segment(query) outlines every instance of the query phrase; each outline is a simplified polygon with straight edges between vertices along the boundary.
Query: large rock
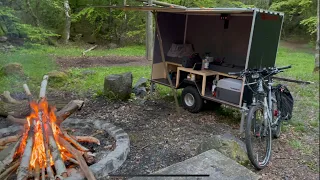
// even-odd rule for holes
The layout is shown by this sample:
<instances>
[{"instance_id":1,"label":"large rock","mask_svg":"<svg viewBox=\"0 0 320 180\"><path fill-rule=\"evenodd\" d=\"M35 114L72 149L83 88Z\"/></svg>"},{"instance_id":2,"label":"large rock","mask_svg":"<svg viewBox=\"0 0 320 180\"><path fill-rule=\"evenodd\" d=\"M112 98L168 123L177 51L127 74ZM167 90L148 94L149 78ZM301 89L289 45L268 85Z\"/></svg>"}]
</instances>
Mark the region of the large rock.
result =
<instances>
[{"instance_id":1,"label":"large rock","mask_svg":"<svg viewBox=\"0 0 320 180\"><path fill-rule=\"evenodd\" d=\"M0 70L0 74L7 75L24 75L24 73L22 65L18 63L11 63L4 65Z\"/></svg>"},{"instance_id":2,"label":"large rock","mask_svg":"<svg viewBox=\"0 0 320 180\"><path fill-rule=\"evenodd\" d=\"M8 39L6 36L0 36L0 42L6 42Z\"/></svg>"},{"instance_id":3,"label":"large rock","mask_svg":"<svg viewBox=\"0 0 320 180\"><path fill-rule=\"evenodd\" d=\"M114 43L110 43L106 46L110 49L113 49L118 48L118 45Z\"/></svg>"},{"instance_id":4,"label":"large rock","mask_svg":"<svg viewBox=\"0 0 320 180\"><path fill-rule=\"evenodd\" d=\"M225 135L223 136L217 135L214 136L209 138L203 141L197 149L197 153L200 154L208 150L213 149L214 149L220 152L226 156L236 161L240 164L246 166L251 163L250 162L247 155L244 143L239 140L236 140L236 138L230 135Z\"/></svg>"},{"instance_id":5,"label":"large rock","mask_svg":"<svg viewBox=\"0 0 320 180\"><path fill-rule=\"evenodd\" d=\"M49 81L54 82L64 82L68 77L68 75L64 72L55 70L53 71L52 71L47 74L49 77Z\"/></svg>"},{"instance_id":6,"label":"large rock","mask_svg":"<svg viewBox=\"0 0 320 180\"><path fill-rule=\"evenodd\" d=\"M132 91L132 73L130 72L126 73L120 74L113 74L106 77L105 76L104 83L104 93L107 97L120 99L121 100L125 100L129 99Z\"/></svg>"},{"instance_id":7,"label":"large rock","mask_svg":"<svg viewBox=\"0 0 320 180\"><path fill-rule=\"evenodd\" d=\"M148 81L147 79L142 77L143 78L140 78L134 86L133 88L133 92L134 92L136 96L143 97L147 94L146 85L147 81Z\"/></svg>"}]
</instances>

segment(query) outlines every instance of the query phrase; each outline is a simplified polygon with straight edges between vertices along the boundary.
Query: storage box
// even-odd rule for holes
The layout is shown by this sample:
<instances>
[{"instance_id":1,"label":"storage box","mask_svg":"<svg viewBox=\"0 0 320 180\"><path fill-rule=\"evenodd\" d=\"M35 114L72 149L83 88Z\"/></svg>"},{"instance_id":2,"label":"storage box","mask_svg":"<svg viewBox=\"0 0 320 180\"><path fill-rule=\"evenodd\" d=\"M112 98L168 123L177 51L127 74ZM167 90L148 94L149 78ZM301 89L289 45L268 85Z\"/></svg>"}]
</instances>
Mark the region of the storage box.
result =
<instances>
[{"instance_id":1,"label":"storage box","mask_svg":"<svg viewBox=\"0 0 320 180\"><path fill-rule=\"evenodd\" d=\"M218 81L216 91L216 98L222 100L235 104L239 104L240 100L241 93L242 81L240 80L229 78L225 78Z\"/></svg>"}]
</instances>

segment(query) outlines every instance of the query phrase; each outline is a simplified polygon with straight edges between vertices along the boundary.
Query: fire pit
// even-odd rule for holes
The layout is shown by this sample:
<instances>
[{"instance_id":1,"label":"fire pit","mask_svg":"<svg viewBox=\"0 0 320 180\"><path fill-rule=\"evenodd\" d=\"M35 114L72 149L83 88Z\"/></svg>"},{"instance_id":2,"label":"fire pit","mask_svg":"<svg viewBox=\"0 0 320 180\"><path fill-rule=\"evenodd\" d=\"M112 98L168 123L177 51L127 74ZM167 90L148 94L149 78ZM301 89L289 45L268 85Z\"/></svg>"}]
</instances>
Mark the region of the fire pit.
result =
<instances>
[{"instance_id":1,"label":"fire pit","mask_svg":"<svg viewBox=\"0 0 320 180\"><path fill-rule=\"evenodd\" d=\"M27 85L25 83L24 88L28 97L31 113L24 119L19 119L9 115L6 119L23 125L22 134L18 134L0 139L0 146L17 141L14 145L5 149L8 153L5 159L0 161L0 179L12 177L19 180L26 179L66 179L93 179L106 177L110 171L114 170L122 164L126 157L129 151L129 139L127 134L121 129L104 121L94 120L67 119L71 114L83 106L83 101L77 100L72 101L57 113L55 108L48 103L45 94L47 84L48 76L44 76L41 86L40 93L38 101L34 101ZM83 136L87 131L91 131L91 135ZM107 138L110 144L105 144ZM13 130L19 130L18 128Z\"/></svg>"}]
</instances>

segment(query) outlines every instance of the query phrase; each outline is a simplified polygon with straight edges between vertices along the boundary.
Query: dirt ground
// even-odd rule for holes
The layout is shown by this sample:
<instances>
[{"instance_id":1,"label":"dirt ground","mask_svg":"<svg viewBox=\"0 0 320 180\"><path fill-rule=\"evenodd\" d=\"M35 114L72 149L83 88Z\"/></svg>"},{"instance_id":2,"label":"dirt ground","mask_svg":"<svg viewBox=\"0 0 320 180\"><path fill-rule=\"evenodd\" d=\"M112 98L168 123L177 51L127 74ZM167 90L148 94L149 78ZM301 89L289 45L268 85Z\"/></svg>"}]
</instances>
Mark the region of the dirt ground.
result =
<instances>
[{"instance_id":1,"label":"dirt ground","mask_svg":"<svg viewBox=\"0 0 320 180\"><path fill-rule=\"evenodd\" d=\"M63 57L58 57L56 61L59 67L63 69L67 69L71 67L84 68L90 67L105 66L142 66L151 64L151 62L147 61L145 57L133 56L106 56L104 57L72 57L74 58L67 57L69 58Z\"/></svg>"}]
</instances>

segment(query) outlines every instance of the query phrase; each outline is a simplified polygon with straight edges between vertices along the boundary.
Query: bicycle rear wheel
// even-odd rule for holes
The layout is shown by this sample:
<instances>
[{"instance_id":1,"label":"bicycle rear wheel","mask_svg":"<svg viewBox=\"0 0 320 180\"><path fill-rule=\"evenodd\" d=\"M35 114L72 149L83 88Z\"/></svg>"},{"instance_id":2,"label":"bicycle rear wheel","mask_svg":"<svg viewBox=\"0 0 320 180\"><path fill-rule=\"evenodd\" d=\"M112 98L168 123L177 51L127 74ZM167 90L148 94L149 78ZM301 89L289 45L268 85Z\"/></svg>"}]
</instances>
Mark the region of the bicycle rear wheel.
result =
<instances>
[{"instance_id":1,"label":"bicycle rear wheel","mask_svg":"<svg viewBox=\"0 0 320 180\"><path fill-rule=\"evenodd\" d=\"M248 113L245 133L246 145L248 156L251 162L256 169L260 170L264 168L268 165L271 155L271 143L272 139L271 135L272 135L269 121L268 120L266 124L264 121L264 109L262 104L256 104L258 105L251 106Z\"/></svg>"}]
</instances>

